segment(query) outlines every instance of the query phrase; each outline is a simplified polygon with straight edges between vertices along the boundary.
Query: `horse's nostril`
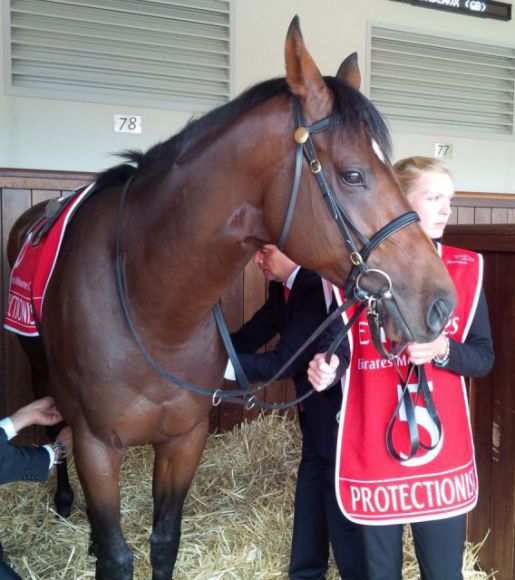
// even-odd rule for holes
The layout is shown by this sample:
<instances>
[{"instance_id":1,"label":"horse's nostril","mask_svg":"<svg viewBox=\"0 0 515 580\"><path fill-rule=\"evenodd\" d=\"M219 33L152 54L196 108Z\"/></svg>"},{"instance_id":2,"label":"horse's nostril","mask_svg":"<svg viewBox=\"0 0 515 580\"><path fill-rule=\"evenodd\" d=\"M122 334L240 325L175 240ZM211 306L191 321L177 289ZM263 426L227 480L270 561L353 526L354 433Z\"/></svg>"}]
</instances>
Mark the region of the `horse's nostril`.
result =
<instances>
[{"instance_id":1,"label":"horse's nostril","mask_svg":"<svg viewBox=\"0 0 515 580\"><path fill-rule=\"evenodd\" d=\"M450 306L445 299L440 298L435 300L429 309L427 317L427 324L431 331L436 332L442 331L446 324L448 320L451 310Z\"/></svg>"}]
</instances>

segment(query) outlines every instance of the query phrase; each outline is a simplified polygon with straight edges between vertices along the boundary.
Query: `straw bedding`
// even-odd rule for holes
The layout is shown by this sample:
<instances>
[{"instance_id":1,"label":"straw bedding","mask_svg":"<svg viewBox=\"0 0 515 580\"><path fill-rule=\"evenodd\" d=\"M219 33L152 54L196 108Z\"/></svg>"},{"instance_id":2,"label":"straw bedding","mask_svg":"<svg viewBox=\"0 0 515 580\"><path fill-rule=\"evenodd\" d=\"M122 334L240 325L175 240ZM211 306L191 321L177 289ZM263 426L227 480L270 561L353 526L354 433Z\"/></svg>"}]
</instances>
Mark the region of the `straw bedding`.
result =
<instances>
[{"instance_id":1,"label":"straw bedding","mask_svg":"<svg viewBox=\"0 0 515 580\"><path fill-rule=\"evenodd\" d=\"M178 580L210 580L287 578L290 539L293 517L292 511L300 437L296 423L288 418L267 414L226 434L210 436L204 455L185 505L180 549L174 576ZM83 499L72 464L71 477L76 493L76 500L69 521L58 518L53 509L54 476L44 485L15 483L0 487L0 532L4 550L13 566L24 579L81 579L94 577L94 559L87 554L89 531ZM151 497L152 449L148 447L131 448L124 463L122 473L122 525L128 542L134 553L135 580L151 579L148 539L151 531L152 511ZM478 547L467 546L465 578L477 580L487 578L486 573L473 571L476 566ZM406 547L404 579L416 579L418 575L413 552ZM332 564L327 580L339 578L335 568Z\"/></svg>"}]
</instances>

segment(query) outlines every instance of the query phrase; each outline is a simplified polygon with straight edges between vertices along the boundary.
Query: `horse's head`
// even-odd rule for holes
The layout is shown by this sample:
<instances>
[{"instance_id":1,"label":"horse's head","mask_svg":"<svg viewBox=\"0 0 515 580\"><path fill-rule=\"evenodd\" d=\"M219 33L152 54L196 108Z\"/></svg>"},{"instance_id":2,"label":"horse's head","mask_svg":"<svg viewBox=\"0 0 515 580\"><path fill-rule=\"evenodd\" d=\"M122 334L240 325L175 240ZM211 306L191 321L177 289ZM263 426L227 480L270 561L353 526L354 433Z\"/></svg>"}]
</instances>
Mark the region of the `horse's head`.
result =
<instances>
[{"instance_id":1,"label":"horse's head","mask_svg":"<svg viewBox=\"0 0 515 580\"><path fill-rule=\"evenodd\" d=\"M304 157L296 206L292 211L291 227L286 231L283 227L288 203L284 193L277 196L275 210L267 212L269 222L267 226L291 258L304 266L315 270L338 286L347 288L349 295L354 294L357 283L363 295L383 296L379 302L387 335L394 340L422 342L432 340L441 332L455 306L455 291L451 280L432 243L422 230L394 175L388 157L390 144L386 125L375 108L359 91L360 75L355 54L345 60L335 77L323 77L305 47L296 17L290 26L286 41L286 78L292 95L295 124L291 139L291 151L302 146ZM278 193L280 188L278 183L271 189ZM290 182L295 179L291 167ZM363 257L366 266L359 264Z\"/></svg>"}]
</instances>

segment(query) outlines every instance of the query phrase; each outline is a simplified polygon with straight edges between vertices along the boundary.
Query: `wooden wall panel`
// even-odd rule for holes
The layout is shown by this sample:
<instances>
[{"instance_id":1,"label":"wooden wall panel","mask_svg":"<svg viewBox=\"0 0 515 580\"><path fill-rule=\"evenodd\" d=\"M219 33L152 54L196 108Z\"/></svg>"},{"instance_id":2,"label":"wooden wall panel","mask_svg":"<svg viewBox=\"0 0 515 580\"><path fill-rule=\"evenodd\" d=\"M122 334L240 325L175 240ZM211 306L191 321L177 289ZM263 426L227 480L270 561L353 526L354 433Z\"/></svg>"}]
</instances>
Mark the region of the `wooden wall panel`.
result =
<instances>
[{"instance_id":1,"label":"wooden wall panel","mask_svg":"<svg viewBox=\"0 0 515 580\"><path fill-rule=\"evenodd\" d=\"M474 208L470 207L457 207L457 223L462 224L474 224Z\"/></svg>"},{"instance_id":2,"label":"wooden wall panel","mask_svg":"<svg viewBox=\"0 0 515 580\"><path fill-rule=\"evenodd\" d=\"M492 208L491 223L496 224L504 224L509 223L508 215L509 209L507 208Z\"/></svg>"},{"instance_id":3,"label":"wooden wall panel","mask_svg":"<svg viewBox=\"0 0 515 580\"><path fill-rule=\"evenodd\" d=\"M484 193L470 192L457 192L452 204L453 210L449 224L494 224L515 223L515 195L509 194Z\"/></svg>"},{"instance_id":4,"label":"wooden wall panel","mask_svg":"<svg viewBox=\"0 0 515 580\"><path fill-rule=\"evenodd\" d=\"M32 189L32 206L36 205L41 202L51 199L59 197L62 193L61 191L54 189L46 190L36 189Z\"/></svg>"},{"instance_id":5,"label":"wooden wall panel","mask_svg":"<svg viewBox=\"0 0 515 580\"><path fill-rule=\"evenodd\" d=\"M448 221L448 225L458 224L458 212L456 208L452 211L452 212L450 217Z\"/></svg>"},{"instance_id":6,"label":"wooden wall panel","mask_svg":"<svg viewBox=\"0 0 515 580\"><path fill-rule=\"evenodd\" d=\"M0 196L2 251L1 268L1 316L3 321L10 271L6 255L6 245L10 230L18 216L34 204L60 195L64 192L73 190L93 179L94 175L80 173L11 170L0 169ZM15 335L8 332L1 332L0 361L2 371L0 373L0 417L6 416L33 399L29 365ZM34 439L35 430L27 430L18 441L22 443L27 443Z\"/></svg>"},{"instance_id":7,"label":"wooden wall panel","mask_svg":"<svg viewBox=\"0 0 515 580\"><path fill-rule=\"evenodd\" d=\"M494 488L492 479L493 473L488 464L493 452L494 400L493 375L490 375L480 380L472 380L470 386L471 418L477 462L479 487L479 498L477 507L468 516L468 537L474 541L482 542L488 533L489 535L481 551L481 560L483 568L489 569L492 561L491 551L494 540L491 528L493 493ZM488 301L490 318L494 319L499 314L497 290L498 284L498 257L492 253L484 253L485 261L484 286ZM494 347L498 350L494 328ZM464 246L456 240L455 245Z\"/></svg>"},{"instance_id":8,"label":"wooden wall panel","mask_svg":"<svg viewBox=\"0 0 515 580\"><path fill-rule=\"evenodd\" d=\"M492 390L490 408L478 408L478 415L487 409L492 415L492 422L485 434L491 438L490 454L479 456L479 468L484 472L490 471L491 485L490 495L485 497L489 504L483 517L483 529L472 530L477 538L488 526L490 530L488 567L499 570L498 578L515 578L514 550L515 545L515 359L512 346L515 342L515 248L508 254L505 247L497 256L495 311L492 316L494 341L496 348L496 360L494 372L484 383L479 382L479 388ZM481 437L483 432L478 429L477 436Z\"/></svg>"},{"instance_id":9,"label":"wooden wall panel","mask_svg":"<svg viewBox=\"0 0 515 580\"><path fill-rule=\"evenodd\" d=\"M21 406L28 403L32 398L30 384L30 370L17 339L13 334L5 332L2 336L2 362L4 387L2 391L0 416L4 416ZM2 321L6 302L10 271L5 252L9 233L17 217L31 205L31 196L28 190L6 188L2 190L1 207L2 239ZM33 434L30 432L24 435L30 438Z\"/></svg>"},{"instance_id":10,"label":"wooden wall panel","mask_svg":"<svg viewBox=\"0 0 515 580\"><path fill-rule=\"evenodd\" d=\"M480 208L475 208L474 213L474 223L479 224L488 224L492 223L492 208L486 208L478 207Z\"/></svg>"},{"instance_id":11,"label":"wooden wall panel","mask_svg":"<svg viewBox=\"0 0 515 580\"><path fill-rule=\"evenodd\" d=\"M489 375L471 382L471 418L475 441L479 483L479 499L477 507L470 513L468 536L473 542L479 542L489 535L480 553L481 566L486 571L496 571L497 580L507 580L515 577L515 398L515 359L513 352L515 337L515 225L498 225L450 226L446 232L445 243L481 252L485 259L484 287L488 303L496 358L493 369Z\"/></svg>"}]
</instances>

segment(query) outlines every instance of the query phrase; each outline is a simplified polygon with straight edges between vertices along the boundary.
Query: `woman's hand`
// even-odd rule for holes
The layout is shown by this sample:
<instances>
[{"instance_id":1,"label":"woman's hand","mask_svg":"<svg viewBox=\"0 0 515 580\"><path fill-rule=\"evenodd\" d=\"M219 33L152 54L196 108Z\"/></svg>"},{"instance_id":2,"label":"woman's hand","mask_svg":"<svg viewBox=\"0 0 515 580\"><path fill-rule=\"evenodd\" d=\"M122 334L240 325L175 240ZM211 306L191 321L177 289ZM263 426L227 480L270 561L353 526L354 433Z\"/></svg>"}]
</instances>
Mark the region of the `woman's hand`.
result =
<instances>
[{"instance_id":1,"label":"woman's hand","mask_svg":"<svg viewBox=\"0 0 515 580\"><path fill-rule=\"evenodd\" d=\"M447 352L448 347L447 344L449 339L443 334L433 341L428 343L408 343L406 347L406 352L410 363L417 365L431 362L435 356L443 357Z\"/></svg>"},{"instance_id":2,"label":"woman's hand","mask_svg":"<svg viewBox=\"0 0 515 580\"><path fill-rule=\"evenodd\" d=\"M320 391L325 389L335 381L336 373L339 363L338 355L333 354L329 364L325 361L326 353L321 353L316 355L309 364L307 373L308 379L315 390Z\"/></svg>"}]
</instances>

